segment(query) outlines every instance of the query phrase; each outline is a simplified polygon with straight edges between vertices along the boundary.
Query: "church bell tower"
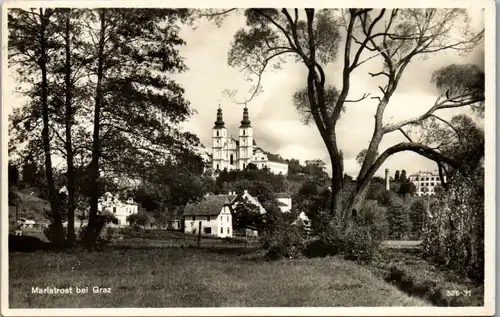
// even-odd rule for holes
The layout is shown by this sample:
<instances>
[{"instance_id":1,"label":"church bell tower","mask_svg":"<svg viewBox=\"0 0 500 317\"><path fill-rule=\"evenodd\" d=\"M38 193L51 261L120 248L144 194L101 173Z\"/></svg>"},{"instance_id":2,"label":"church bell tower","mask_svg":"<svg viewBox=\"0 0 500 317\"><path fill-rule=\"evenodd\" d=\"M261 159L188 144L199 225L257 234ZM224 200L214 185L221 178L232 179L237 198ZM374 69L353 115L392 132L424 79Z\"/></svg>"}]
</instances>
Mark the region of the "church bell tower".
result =
<instances>
[{"instance_id":1,"label":"church bell tower","mask_svg":"<svg viewBox=\"0 0 500 317\"><path fill-rule=\"evenodd\" d=\"M248 164L252 162L253 152L253 129L252 129L247 106L245 105L243 113L243 119L239 128L239 162L238 167L240 170L244 170Z\"/></svg>"},{"instance_id":2,"label":"church bell tower","mask_svg":"<svg viewBox=\"0 0 500 317\"><path fill-rule=\"evenodd\" d=\"M227 141L227 130L224 123L223 118L222 110L219 103L219 107L217 110L217 118L214 123L212 140L213 138L212 149L212 167L214 171L221 171L226 168L225 163L225 145Z\"/></svg>"}]
</instances>

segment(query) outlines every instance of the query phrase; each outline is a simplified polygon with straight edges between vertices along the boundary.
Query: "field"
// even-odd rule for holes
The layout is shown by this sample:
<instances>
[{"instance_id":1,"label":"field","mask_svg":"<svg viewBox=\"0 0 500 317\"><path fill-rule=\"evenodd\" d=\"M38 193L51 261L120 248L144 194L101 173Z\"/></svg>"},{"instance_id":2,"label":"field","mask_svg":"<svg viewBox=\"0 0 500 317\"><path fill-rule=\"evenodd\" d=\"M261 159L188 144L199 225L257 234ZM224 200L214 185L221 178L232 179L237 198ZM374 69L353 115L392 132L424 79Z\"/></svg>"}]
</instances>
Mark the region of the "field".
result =
<instances>
[{"instance_id":1,"label":"field","mask_svg":"<svg viewBox=\"0 0 500 317\"><path fill-rule=\"evenodd\" d=\"M165 248L153 247L143 248L138 245L134 247L111 247L95 253L76 253L48 251L39 251L32 253L10 252L9 257L9 300L11 308L64 308L123 307L231 307L238 306L257 307L282 306L431 306L430 302L407 295L371 272L368 268L334 257L311 259L265 261L259 248ZM67 288L72 287L72 294L32 294L32 287L44 288L49 287ZM76 294L76 288L88 287L88 294ZM93 286L101 287L103 292L109 289L110 293L93 293Z\"/></svg>"}]
</instances>

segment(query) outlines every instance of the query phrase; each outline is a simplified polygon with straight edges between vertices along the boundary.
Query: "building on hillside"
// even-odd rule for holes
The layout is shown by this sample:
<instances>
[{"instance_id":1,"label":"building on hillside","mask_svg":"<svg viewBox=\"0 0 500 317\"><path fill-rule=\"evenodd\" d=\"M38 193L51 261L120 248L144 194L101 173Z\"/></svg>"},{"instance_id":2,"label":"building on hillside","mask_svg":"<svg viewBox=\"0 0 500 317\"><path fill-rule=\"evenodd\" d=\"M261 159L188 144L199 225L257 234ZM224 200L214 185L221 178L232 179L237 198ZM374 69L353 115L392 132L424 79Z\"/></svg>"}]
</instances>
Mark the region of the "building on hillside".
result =
<instances>
[{"instance_id":1,"label":"building on hillside","mask_svg":"<svg viewBox=\"0 0 500 317\"><path fill-rule=\"evenodd\" d=\"M409 176L409 180L415 185L416 189L416 196L426 196L435 195L435 187L442 184L438 172L436 171L431 172L427 171L420 171L416 173ZM444 179L446 182L446 178L444 175Z\"/></svg>"},{"instance_id":2,"label":"building on hillside","mask_svg":"<svg viewBox=\"0 0 500 317\"><path fill-rule=\"evenodd\" d=\"M290 212L292 207L292 197L288 194L284 192L282 192L276 194L276 200L278 201L278 205L281 211L281 212L285 213L286 212Z\"/></svg>"},{"instance_id":3,"label":"building on hillside","mask_svg":"<svg viewBox=\"0 0 500 317\"><path fill-rule=\"evenodd\" d=\"M98 200L98 212L108 212L114 215L117 219L112 224L119 226L124 226L128 225L127 217L133 214L138 214L138 204L131 198L125 201L122 201L115 196L108 192L107 192Z\"/></svg>"},{"instance_id":4,"label":"building on hillside","mask_svg":"<svg viewBox=\"0 0 500 317\"><path fill-rule=\"evenodd\" d=\"M327 169L326 164L323 160L317 159L313 159L315 160L306 160L305 162L306 166L315 166L320 168L322 170L320 171L326 172Z\"/></svg>"},{"instance_id":5,"label":"building on hillside","mask_svg":"<svg viewBox=\"0 0 500 317\"><path fill-rule=\"evenodd\" d=\"M257 146L249 117L248 108L245 106L243 113L243 119L239 128L239 135L238 139L228 135L223 119L222 110L219 105L217 112L217 119L213 128L212 143L212 170L216 173L225 169L230 170L243 170L251 163L255 164L259 169L267 168L273 173L287 175L288 171L288 165L284 159L277 155L265 151L261 148Z\"/></svg>"},{"instance_id":6,"label":"building on hillside","mask_svg":"<svg viewBox=\"0 0 500 317\"><path fill-rule=\"evenodd\" d=\"M209 235L216 236L221 238L233 236L232 217L230 204L231 202L227 195L210 195L205 197L202 201L195 203L191 203L186 206L183 214L184 220L184 232L191 234L198 235L201 227L201 235Z\"/></svg>"}]
</instances>

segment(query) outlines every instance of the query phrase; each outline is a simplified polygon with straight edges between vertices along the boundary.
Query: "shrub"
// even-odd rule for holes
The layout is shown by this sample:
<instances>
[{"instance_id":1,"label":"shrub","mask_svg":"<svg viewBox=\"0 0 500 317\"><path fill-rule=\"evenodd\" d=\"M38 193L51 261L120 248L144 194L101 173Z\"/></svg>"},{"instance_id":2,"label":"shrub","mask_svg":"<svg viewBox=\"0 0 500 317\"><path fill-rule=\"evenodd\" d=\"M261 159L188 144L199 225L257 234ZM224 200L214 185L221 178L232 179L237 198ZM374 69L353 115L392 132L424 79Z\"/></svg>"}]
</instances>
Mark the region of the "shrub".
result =
<instances>
[{"instance_id":1,"label":"shrub","mask_svg":"<svg viewBox=\"0 0 500 317\"><path fill-rule=\"evenodd\" d=\"M368 227L372 238L377 241L381 241L387 239L389 231L389 224L387 218L387 210L385 207L381 206L374 200L367 200L362 207L356 220L356 222L359 226Z\"/></svg>"},{"instance_id":2,"label":"shrub","mask_svg":"<svg viewBox=\"0 0 500 317\"><path fill-rule=\"evenodd\" d=\"M373 238L370 232L370 228L353 224L346 229L341 238L342 242L341 248L341 252L346 259L351 260L358 261L364 263L370 262L373 258L378 248L380 241Z\"/></svg>"},{"instance_id":3,"label":"shrub","mask_svg":"<svg viewBox=\"0 0 500 317\"><path fill-rule=\"evenodd\" d=\"M264 246L267 250L266 257L273 260L283 258L298 258L302 256L306 248L306 245L304 237L304 232L298 226L292 225L286 228L282 227L266 237Z\"/></svg>"},{"instance_id":4,"label":"shrub","mask_svg":"<svg viewBox=\"0 0 500 317\"><path fill-rule=\"evenodd\" d=\"M480 281L484 281L484 168L479 168L467 178L462 175L457 175L450 181L448 190L437 195L438 203L434 204L431 209L432 216L428 221L423 234L423 250L426 255L437 264L444 265L464 276Z\"/></svg>"}]
</instances>

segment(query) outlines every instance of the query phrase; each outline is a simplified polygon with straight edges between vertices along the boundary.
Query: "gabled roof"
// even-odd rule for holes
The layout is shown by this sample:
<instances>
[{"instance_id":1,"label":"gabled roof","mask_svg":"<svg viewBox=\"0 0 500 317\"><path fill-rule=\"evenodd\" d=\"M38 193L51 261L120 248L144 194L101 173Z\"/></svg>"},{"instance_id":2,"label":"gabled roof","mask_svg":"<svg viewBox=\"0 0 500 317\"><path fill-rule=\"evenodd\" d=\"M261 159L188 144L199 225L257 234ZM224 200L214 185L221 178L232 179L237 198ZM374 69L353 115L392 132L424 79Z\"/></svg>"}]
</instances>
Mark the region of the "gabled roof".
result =
<instances>
[{"instance_id":1,"label":"gabled roof","mask_svg":"<svg viewBox=\"0 0 500 317\"><path fill-rule=\"evenodd\" d=\"M291 198L291 197L288 193L284 192L279 192L281 193L277 193L275 194L276 198Z\"/></svg>"},{"instance_id":2,"label":"gabled roof","mask_svg":"<svg viewBox=\"0 0 500 317\"><path fill-rule=\"evenodd\" d=\"M191 203L186 206L183 215L188 217L189 215L193 216L204 215L204 216L219 215L221 211L224 206L229 204L228 196L224 195L211 195L204 198L201 202L195 203Z\"/></svg>"}]
</instances>

